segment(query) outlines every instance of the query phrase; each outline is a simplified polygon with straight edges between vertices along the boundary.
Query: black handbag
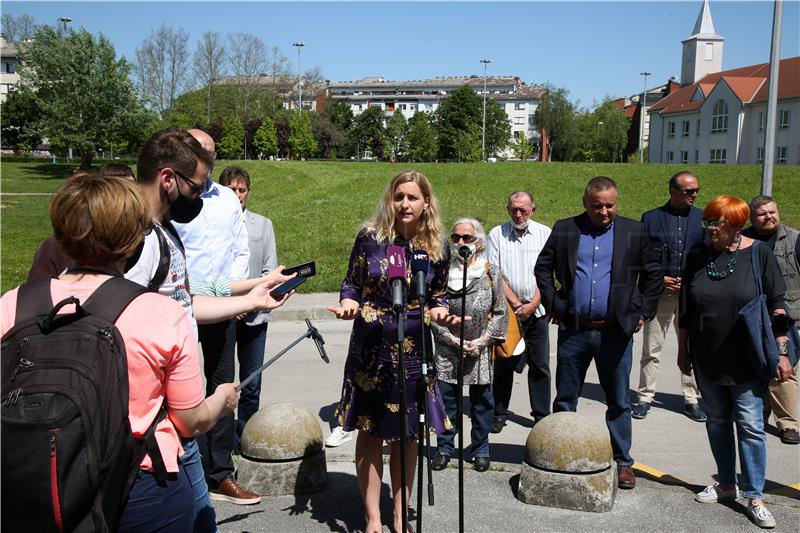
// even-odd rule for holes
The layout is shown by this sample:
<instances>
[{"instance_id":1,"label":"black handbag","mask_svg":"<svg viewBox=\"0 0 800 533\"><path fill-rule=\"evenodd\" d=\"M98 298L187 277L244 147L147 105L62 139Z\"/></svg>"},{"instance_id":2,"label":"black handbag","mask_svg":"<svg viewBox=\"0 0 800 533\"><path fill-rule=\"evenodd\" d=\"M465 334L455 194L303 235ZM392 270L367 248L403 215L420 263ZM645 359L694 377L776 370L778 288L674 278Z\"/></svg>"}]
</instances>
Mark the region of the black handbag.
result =
<instances>
[{"instance_id":1,"label":"black handbag","mask_svg":"<svg viewBox=\"0 0 800 533\"><path fill-rule=\"evenodd\" d=\"M763 290L762 275L759 257L760 242L754 241L752 245L752 267L756 288L756 296L739 311L739 316L747 328L753 349L748 351L751 355L750 362L761 377L768 379L775 377L779 356L771 322L771 316L766 305L766 297Z\"/></svg>"}]
</instances>

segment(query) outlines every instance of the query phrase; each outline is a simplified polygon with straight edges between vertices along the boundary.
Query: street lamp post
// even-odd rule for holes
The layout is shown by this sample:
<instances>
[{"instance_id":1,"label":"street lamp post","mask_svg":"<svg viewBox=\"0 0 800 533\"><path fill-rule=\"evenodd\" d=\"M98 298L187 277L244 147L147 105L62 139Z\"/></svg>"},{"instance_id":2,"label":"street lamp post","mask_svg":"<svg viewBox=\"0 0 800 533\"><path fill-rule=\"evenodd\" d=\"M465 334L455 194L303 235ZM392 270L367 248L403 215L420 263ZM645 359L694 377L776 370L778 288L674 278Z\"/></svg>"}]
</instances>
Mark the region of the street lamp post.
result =
<instances>
[{"instance_id":1,"label":"street lamp post","mask_svg":"<svg viewBox=\"0 0 800 533\"><path fill-rule=\"evenodd\" d=\"M651 73L649 72L645 71L640 73L644 78L643 93L640 102L640 116L639 139L639 154L640 164L643 164L644 123L646 114L647 78Z\"/></svg>"},{"instance_id":2,"label":"street lamp post","mask_svg":"<svg viewBox=\"0 0 800 533\"><path fill-rule=\"evenodd\" d=\"M487 65L492 61L488 59L482 59L479 61L483 64L484 70L483 102L483 106L482 135L482 161L486 162L485 136L486 138L486 104L487 82Z\"/></svg>"},{"instance_id":3,"label":"street lamp post","mask_svg":"<svg viewBox=\"0 0 800 533\"><path fill-rule=\"evenodd\" d=\"M298 80L299 102L298 108L302 111L302 85L301 62L301 48L306 45L302 42L296 42L292 45L297 48L298 62Z\"/></svg>"},{"instance_id":4,"label":"street lamp post","mask_svg":"<svg viewBox=\"0 0 800 533\"><path fill-rule=\"evenodd\" d=\"M67 31L67 24L72 21L72 19L68 17L59 17L60 18L58 20L62 23L63 27L63 32L66 33Z\"/></svg>"}]
</instances>

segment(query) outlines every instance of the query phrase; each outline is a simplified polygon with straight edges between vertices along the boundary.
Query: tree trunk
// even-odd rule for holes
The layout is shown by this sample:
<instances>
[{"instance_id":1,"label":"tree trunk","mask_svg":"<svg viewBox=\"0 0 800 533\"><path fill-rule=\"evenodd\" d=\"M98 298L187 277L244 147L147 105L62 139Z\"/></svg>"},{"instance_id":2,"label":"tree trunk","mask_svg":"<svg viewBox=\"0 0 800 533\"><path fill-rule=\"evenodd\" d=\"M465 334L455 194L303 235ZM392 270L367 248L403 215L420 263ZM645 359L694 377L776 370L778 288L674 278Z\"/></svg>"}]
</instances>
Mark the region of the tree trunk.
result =
<instances>
[{"instance_id":1,"label":"tree trunk","mask_svg":"<svg viewBox=\"0 0 800 533\"><path fill-rule=\"evenodd\" d=\"M86 149L80 152L81 157L81 161L80 170L89 170L92 164L94 156L94 149Z\"/></svg>"}]
</instances>

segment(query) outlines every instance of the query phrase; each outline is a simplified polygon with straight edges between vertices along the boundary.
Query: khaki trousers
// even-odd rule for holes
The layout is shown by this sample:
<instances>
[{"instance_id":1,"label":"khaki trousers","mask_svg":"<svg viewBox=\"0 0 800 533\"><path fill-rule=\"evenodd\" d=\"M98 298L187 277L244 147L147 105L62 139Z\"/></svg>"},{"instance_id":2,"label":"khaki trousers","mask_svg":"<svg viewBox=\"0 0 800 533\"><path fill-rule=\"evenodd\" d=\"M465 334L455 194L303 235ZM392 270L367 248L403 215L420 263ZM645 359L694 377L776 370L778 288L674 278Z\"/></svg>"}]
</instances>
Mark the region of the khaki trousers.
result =
<instances>
[{"instance_id":1,"label":"khaki trousers","mask_svg":"<svg viewBox=\"0 0 800 533\"><path fill-rule=\"evenodd\" d=\"M643 328L643 346L640 364L640 378L638 390L639 402L649 403L653 401L656 390L657 375L660 364L665 337L672 322L677 334L678 320L678 309L679 295L664 292L660 297L656 316L652 321L646 322ZM680 373L682 390L685 404L697 404L700 396L693 372L690 377ZM679 372L676 364L673 369Z\"/></svg>"},{"instance_id":2,"label":"khaki trousers","mask_svg":"<svg viewBox=\"0 0 800 533\"><path fill-rule=\"evenodd\" d=\"M771 411L774 417L776 426L779 430L792 429L800 431L800 423L798 423L798 403L800 399L800 395L797 377L798 370L800 363L798 363L789 379L781 383L773 379L769 382L768 393L764 398L764 417L765 421L768 419Z\"/></svg>"}]
</instances>

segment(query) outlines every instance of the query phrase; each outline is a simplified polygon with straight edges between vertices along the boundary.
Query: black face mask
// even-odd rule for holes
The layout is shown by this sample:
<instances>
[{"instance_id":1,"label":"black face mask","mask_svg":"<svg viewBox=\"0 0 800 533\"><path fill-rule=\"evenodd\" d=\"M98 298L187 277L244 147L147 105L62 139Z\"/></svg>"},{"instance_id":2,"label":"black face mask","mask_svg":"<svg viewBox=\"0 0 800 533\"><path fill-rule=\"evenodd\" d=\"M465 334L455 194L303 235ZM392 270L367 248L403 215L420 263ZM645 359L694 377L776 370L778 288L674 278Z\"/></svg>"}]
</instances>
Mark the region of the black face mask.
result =
<instances>
[{"instance_id":1,"label":"black face mask","mask_svg":"<svg viewBox=\"0 0 800 533\"><path fill-rule=\"evenodd\" d=\"M198 216L202 209L203 205L203 201L200 197L193 199L180 193L178 189L178 197L173 201L169 201L169 207L171 219L178 223L188 223Z\"/></svg>"}]
</instances>

